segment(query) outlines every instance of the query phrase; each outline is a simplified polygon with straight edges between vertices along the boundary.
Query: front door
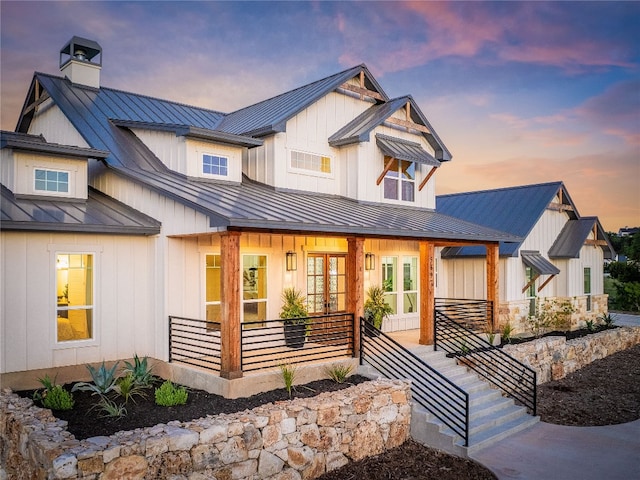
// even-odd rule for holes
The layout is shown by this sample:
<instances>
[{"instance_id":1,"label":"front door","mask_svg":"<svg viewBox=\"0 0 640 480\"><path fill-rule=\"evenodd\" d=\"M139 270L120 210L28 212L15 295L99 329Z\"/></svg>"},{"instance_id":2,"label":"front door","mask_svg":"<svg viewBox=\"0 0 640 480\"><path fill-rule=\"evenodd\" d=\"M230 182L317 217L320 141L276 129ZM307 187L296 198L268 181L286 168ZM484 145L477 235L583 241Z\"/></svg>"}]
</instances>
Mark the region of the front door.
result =
<instances>
[{"instance_id":1,"label":"front door","mask_svg":"<svg viewBox=\"0 0 640 480\"><path fill-rule=\"evenodd\" d=\"M346 311L346 254L324 254L312 253L307 256L307 295L309 315L322 315L336 313L342 313Z\"/></svg>"}]
</instances>

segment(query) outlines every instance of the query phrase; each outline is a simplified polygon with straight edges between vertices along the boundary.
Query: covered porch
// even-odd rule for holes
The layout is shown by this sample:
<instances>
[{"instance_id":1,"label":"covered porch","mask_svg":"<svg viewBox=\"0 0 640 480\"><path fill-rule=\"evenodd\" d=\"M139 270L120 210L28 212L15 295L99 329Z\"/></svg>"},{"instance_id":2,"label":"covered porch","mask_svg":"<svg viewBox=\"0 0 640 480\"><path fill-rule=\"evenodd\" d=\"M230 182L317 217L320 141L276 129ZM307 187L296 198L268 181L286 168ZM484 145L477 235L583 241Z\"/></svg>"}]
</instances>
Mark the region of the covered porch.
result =
<instances>
[{"instance_id":1,"label":"covered porch","mask_svg":"<svg viewBox=\"0 0 640 480\"><path fill-rule=\"evenodd\" d=\"M402 252L399 258L415 256L415 279L411 298L417 302L404 315L416 319L415 327L409 329L411 341L421 345L431 345L434 341L434 310L436 306L435 255L437 247L471 245L483 245L486 249L486 321L489 328L495 328L498 301L498 241L430 238L411 236L405 238L357 235L342 236L303 232L258 232L244 229L227 231L190 241L197 245L196 263L207 257L209 251L215 252L219 285L214 301L205 301L206 306L201 314L188 314L195 309L171 309L176 313L169 316L168 341L168 362L204 370L227 380L238 379L258 371L276 370L280 364L306 364L353 359L359 356L361 335L359 318L363 316L367 285L381 284L388 272L382 273L384 259L396 252ZM318 282L338 285L317 309L311 308L306 331L298 332L300 345L292 346L285 337L285 324L277 316L282 288L293 287L303 291L309 305L319 303L315 290ZM268 258L268 269L262 273L269 281L269 294L264 294L264 305L247 299L247 252L258 252ZM339 259L334 265L336 275L317 280L314 273L321 255ZM196 270L175 275L176 284L188 276L199 275ZM190 254L187 247L180 248L181 266ZM408 297L399 287L390 293ZM205 278L205 297L210 294ZM401 306L396 315L403 315ZM264 245L262 251L254 245Z\"/></svg>"}]
</instances>

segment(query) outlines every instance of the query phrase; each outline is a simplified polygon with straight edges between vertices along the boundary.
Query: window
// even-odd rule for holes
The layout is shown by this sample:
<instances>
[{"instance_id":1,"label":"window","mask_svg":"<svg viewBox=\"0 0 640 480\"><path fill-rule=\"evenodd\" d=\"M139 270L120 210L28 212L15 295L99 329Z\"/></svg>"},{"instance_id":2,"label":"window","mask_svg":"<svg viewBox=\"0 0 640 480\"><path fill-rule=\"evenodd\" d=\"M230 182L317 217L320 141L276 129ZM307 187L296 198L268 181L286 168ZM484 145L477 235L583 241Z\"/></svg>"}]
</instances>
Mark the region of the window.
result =
<instances>
[{"instance_id":1,"label":"window","mask_svg":"<svg viewBox=\"0 0 640 480\"><path fill-rule=\"evenodd\" d=\"M205 319L210 322L221 322L221 259L220 255L206 255L205 280Z\"/></svg>"},{"instance_id":2,"label":"window","mask_svg":"<svg viewBox=\"0 0 640 480\"><path fill-rule=\"evenodd\" d=\"M584 293L586 296L586 310L591 311L591 267L584 267Z\"/></svg>"},{"instance_id":3,"label":"window","mask_svg":"<svg viewBox=\"0 0 640 480\"><path fill-rule=\"evenodd\" d=\"M391 306L393 310L392 314L405 313L403 314L417 313L419 308L418 303L418 257L412 256L402 257L401 283L399 281L398 258L390 256L381 256L382 272L382 284L385 291L385 302Z\"/></svg>"},{"instance_id":4,"label":"window","mask_svg":"<svg viewBox=\"0 0 640 480\"><path fill-rule=\"evenodd\" d=\"M392 309L392 314L397 314L398 312L397 263L397 257L392 257L384 256L381 258L382 270L382 282L383 288L386 292L384 296L386 303L390 305Z\"/></svg>"},{"instance_id":5,"label":"window","mask_svg":"<svg viewBox=\"0 0 640 480\"><path fill-rule=\"evenodd\" d=\"M399 200L409 202L415 202L415 162L410 162L396 159L391 157L385 156L385 169L389 168L384 178L384 199Z\"/></svg>"},{"instance_id":6,"label":"window","mask_svg":"<svg viewBox=\"0 0 640 480\"><path fill-rule=\"evenodd\" d=\"M525 273L526 281L529 285L526 291L526 297L529 301L529 316L536 316L536 291L535 282L531 281L536 277L536 272L530 267L525 267Z\"/></svg>"},{"instance_id":7,"label":"window","mask_svg":"<svg viewBox=\"0 0 640 480\"><path fill-rule=\"evenodd\" d=\"M203 154L203 174L209 175L226 176L228 175L228 158L221 156L207 154Z\"/></svg>"},{"instance_id":8,"label":"window","mask_svg":"<svg viewBox=\"0 0 640 480\"><path fill-rule=\"evenodd\" d=\"M85 340L93 338L93 301L94 295L93 288L93 254L69 254L63 253L56 256L57 334L57 342L80 340Z\"/></svg>"},{"instance_id":9,"label":"window","mask_svg":"<svg viewBox=\"0 0 640 480\"><path fill-rule=\"evenodd\" d=\"M250 322L261 322L266 320L267 304L267 257L263 255L243 255L243 320L245 323ZM264 323L251 323L248 328L263 327Z\"/></svg>"},{"instance_id":10,"label":"window","mask_svg":"<svg viewBox=\"0 0 640 480\"><path fill-rule=\"evenodd\" d=\"M314 172L329 174L331 173L331 159L330 157L296 151L291 151L291 167L297 169L306 170Z\"/></svg>"},{"instance_id":11,"label":"window","mask_svg":"<svg viewBox=\"0 0 640 480\"><path fill-rule=\"evenodd\" d=\"M40 169L35 169L34 176L34 187L36 191L64 193L69 193L69 172L64 171Z\"/></svg>"},{"instance_id":12,"label":"window","mask_svg":"<svg viewBox=\"0 0 640 480\"><path fill-rule=\"evenodd\" d=\"M418 297L417 277L418 273L418 257L403 257L403 313L412 313L418 311L417 301Z\"/></svg>"}]
</instances>

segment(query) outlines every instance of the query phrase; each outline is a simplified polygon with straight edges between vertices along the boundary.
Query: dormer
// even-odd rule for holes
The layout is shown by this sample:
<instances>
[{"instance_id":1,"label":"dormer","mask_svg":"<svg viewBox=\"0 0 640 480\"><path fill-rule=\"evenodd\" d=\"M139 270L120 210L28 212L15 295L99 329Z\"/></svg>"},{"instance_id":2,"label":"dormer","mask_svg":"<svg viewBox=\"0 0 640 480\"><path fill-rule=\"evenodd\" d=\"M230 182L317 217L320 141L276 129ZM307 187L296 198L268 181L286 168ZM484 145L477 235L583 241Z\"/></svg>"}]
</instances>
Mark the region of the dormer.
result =
<instances>
[{"instance_id":1,"label":"dormer","mask_svg":"<svg viewBox=\"0 0 640 480\"><path fill-rule=\"evenodd\" d=\"M263 144L262 140L193 126L123 120L110 120L114 125L131 130L136 136L167 168L190 177L235 182L239 183L242 179L242 162L245 149L259 146Z\"/></svg>"},{"instance_id":2,"label":"dormer","mask_svg":"<svg viewBox=\"0 0 640 480\"><path fill-rule=\"evenodd\" d=\"M76 85L82 85L91 87L96 89L100 87L100 73L102 65L102 49L97 42L80 37L74 36L60 51L60 69L63 75Z\"/></svg>"},{"instance_id":3,"label":"dormer","mask_svg":"<svg viewBox=\"0 0 640 480\"><path fill-rule=\"evenodd\" d=\"M87 180L88 159L105 159L109 153L104 151L49 143L41 136L2 131L0 143L1 154L0 177L0 182L17 197L23 197L46 198L69 201L86 201L88 193Z\"/></svg>"}]
</instances>

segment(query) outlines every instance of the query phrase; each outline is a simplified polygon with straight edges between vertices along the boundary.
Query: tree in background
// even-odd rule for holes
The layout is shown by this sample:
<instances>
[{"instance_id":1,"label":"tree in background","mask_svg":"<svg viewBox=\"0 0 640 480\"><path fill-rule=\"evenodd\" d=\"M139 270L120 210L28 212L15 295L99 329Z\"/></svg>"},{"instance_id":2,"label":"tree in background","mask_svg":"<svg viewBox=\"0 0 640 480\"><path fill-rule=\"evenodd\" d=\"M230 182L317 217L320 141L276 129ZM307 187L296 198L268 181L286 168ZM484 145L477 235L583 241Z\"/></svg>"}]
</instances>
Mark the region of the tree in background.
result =
<instances>
[{"instance_id":1,"label":"tree in background","mask_svg":"<svg viewBox=\"0 0 640 480\"><path fill-rule=\"evenodd\" d=\"M620 237L614 233L608 233L610 240L614 248L618 253L627 256L627 262L611 262L605 269L613 280L613 286L615 290L610 306L613 309L628 311L640 311L640 233L636 233L625 237Z\"/></svg>"}]
</instances>

